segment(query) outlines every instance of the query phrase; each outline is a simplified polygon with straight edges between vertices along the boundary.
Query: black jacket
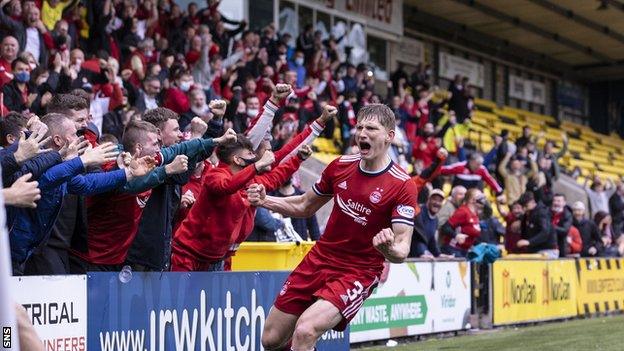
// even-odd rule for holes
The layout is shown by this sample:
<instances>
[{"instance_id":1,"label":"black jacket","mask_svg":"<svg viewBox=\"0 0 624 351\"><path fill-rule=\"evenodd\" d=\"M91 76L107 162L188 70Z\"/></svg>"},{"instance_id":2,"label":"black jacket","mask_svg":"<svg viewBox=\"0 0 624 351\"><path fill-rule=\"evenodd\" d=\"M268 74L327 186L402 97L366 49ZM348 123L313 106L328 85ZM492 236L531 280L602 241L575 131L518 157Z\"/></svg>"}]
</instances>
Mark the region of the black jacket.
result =
<instances>
[{"instance_id":1,"label":"black jacket","mask_svg":"<svg viewBox=\"0 0 624 351\"><path fill-rule=\"evenodd\" d=\"M127 258L127 262L131 264L137 264L143 266L150 271L154 271L169 270L171 251L171 245L174 216L180 204L181 192L181 186L187 182L189 173L182 174L169 177L165 183L153 189L149 199L143 211L138 230L137 235L129 250Z\"/></svg>"},{"instance_id":2,"label":"black jacket","mask_svg":"<svg viewBox=\"0 0 624 351\"><path fill-rule=\"evenodd\" d=\"M522 224L522 238L529 241L528 252L537 252L541 250L548 250L556 248L556 236L551 223L551 217L549 209L539 202L536 207L525 215Z\"/></svg>"},{"instance_id":3,"label":"black jacket","mask_svg":"<svg viewBox=\"0 0 624 351\"><path fill-rule=\"evenodd\" d=\"M30 173L32 174L31 181L36 180L51 167L62 162L62 159L59 153L55 151L46 152L38 155L26 161L21 165L18 164L14 156L14 154L18 147L18 143L17 142L5 148L0 150L0 163L2 171L2 183L4 187L9 187L20 177L26 174ZM26 135L30 134L28 131Z\"/></svg>"},{"instance_id":4,"label":"black jacket","mask_svg":"<svg viewBox=\"0 0 624 351\"><path fill-rule=\"evenodd\" d=\"M188 182L190 176L195 169L194 164L210 156L203 154L194 159L189 159L189 169L186 173L169 177L165 183L153 189L149 199L143 211L137 234L128 252L127 263L141 266L150 271L168 271L170 267L171 247L175 215L180 203L182 185ZM216 137L223 134L223 125L222 120L212 119L208 124L208 129L205 137Z\"/></svg>"},{"instance_id":5,"label":"black jacket","mask_svg":"<svg viewBox=\"0 0 624 351\"><path fill-rule=\"evenodd\" d=\"M573 219L573 224L579 231L581 236L583 245L581 253L581 256L585 257L589 257L593 256L589 254L589 250L591 247L595 247L597 251L595 256L599 256L602 249L603 244L601 238L601 234L599 229L597 225L592 221L588 219L583 219L580 221Z\"/></svg>"},{"instance_id":6,"label":"black jacket","mask_svg":"<svg viewBox=\"0 0 624 351\"><path fill-rule=\"evenodd\" d=\"M4 97L3 104L11 111L22 112L29 109L22 97L22 94L15 80L13 80L5 85L2 90Z\"/></svg>"},{"instance_id":7,"label":"black jacket","mask_svg":"<svg viewBox=\"0 0 624 351\"><path fill-rule=\"evenodd\" d=\"M103 115L102 130L102 134L109 134L113 135L121 142L123 134L125 127L123 117L124 112L122 108L118 108L114 110L109 112Z\"/></svg>"},{"instance_id":8,"label":"black jacket","mask_svg":"<svg viewBox=\"0 0 624 351\"><path fill-rule=\"evenodd\" d=\"M616 192L609 198L609 211L612 217L613 227L621 230L622 226L624 222L624 201L620 195Z\"/></svg>"}]
</instances>

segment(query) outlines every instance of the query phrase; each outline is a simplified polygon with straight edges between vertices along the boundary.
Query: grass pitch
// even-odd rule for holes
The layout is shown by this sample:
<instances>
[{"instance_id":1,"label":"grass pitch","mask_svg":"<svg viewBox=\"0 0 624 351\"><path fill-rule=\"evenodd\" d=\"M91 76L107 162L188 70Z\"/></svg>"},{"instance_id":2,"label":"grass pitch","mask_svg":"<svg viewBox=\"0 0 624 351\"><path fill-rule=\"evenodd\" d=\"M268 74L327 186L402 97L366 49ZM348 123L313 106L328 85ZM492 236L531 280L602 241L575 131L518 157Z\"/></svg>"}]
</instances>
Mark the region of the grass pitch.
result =
<instances>
[{"instance_id":1,"label":"grass pitch","mask_svg":"<svg viewBox=\"0 0 624 351\"><path fill-rule=\"evenodd\" d=\"M432 337L427 340L402 344L395 347L389 348L384 345L375 347L361 348L360 351L375 351L379 350L392 351L410 351L414 350L423 351L443 350L482 351L496 351L507 350L511 351L552 350L578 351L593 350L607 351L624 350L624 315L618 315L589 319L585 319L551 323L536 326L500 329L469 335L439 339Z\"/></svg>"}]
</instances>

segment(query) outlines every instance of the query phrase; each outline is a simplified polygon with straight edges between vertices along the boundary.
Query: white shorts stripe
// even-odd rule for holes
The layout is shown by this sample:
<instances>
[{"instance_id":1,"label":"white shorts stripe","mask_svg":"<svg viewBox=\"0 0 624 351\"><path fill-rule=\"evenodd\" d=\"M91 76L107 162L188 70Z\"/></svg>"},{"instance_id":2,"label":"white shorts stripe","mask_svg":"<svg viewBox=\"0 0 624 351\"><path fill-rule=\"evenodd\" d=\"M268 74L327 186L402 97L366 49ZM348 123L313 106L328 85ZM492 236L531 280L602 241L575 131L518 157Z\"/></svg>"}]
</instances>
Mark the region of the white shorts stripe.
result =
<instances>
[{"instance_id":1,"label":"white shorts stripe","mask_svg":"<svg viewBox=\"0 0 624 351\"><path fill-rule=\"evenodd\" d=\"M358 312L360 307L363 305L364 301L364 300L360 301L359 302L359 303L351 307L351 310L348 312L343 313L343 317L347 319L349 318Z\"/></svg>"},{"instance_id":2,"label":"white shorts stripe","mask_svg":"<svg viewBox=\"0 0 624 351\"><path fill-rule=\"evenodd\" d=\"M359 303L360 306L362 302L363 304L363 295L358 296L355 300L354 300L343 310L342 314L346 317Z\"/></svg>"}]
</instances>

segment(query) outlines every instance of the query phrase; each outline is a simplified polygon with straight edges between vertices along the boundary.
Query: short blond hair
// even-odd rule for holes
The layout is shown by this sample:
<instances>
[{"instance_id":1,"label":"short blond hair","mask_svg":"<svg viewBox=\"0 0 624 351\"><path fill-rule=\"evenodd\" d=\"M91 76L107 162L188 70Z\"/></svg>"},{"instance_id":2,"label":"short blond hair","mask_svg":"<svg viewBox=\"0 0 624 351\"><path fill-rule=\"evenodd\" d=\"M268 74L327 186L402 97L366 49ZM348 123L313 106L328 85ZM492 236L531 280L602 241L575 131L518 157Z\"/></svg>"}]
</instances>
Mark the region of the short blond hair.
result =
<instances>
[{"instance_id":1,"label":"short blond hair","mask_svg":"<svg viewBox=\"0 0 624 351\"><path fill-rule=\"evenodd\" d=\"M395 130L396 126L394 112L387 106L383 104L371 104L361 108L358 113L357 117L357 121L359 122L366 119L377 119L378 122L388 130Z\"/></svg>"}]
</instances>

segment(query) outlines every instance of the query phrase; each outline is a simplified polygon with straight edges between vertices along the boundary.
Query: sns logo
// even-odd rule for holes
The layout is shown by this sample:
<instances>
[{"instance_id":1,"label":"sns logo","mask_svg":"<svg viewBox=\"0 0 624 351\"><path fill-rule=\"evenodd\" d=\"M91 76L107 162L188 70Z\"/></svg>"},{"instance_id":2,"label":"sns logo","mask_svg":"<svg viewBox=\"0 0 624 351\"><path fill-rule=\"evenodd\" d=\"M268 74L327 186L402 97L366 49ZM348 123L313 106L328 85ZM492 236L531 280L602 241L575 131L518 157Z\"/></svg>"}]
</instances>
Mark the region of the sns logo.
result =
<instances>
[{"instance_id":1,"label":"sns logo","mask_svg":"<svg viewBox=\"0 0 624 351\"><path fill-rule=\"evenodd\" d=\"M406 218L413 219L415 216L415 211L414 207L405 205L399 205L397 208L397 213L401 216Z\"/></svg>"}]
</instances>

